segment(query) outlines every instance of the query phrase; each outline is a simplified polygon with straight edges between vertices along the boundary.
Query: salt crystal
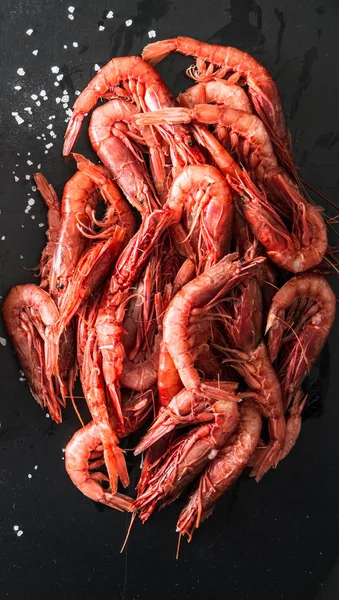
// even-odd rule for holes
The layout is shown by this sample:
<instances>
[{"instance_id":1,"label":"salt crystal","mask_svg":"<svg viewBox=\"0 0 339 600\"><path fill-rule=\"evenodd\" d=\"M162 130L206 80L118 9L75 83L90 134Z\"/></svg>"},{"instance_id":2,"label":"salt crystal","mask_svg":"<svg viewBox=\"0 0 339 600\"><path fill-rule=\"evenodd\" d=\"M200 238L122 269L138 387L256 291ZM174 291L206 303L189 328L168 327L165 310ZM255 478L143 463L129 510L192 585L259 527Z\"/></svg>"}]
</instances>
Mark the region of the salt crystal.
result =
<instances>
[{"instance_id":1,"label":"salt crystal","mask_svg":"<svg viewBox=\"0 0 339 600\"><path fill-rule=\"evenodd\" d=\"M77 48L78 47L78 43L77 42L73 42L73 47Z\"/></svg>"},{"instance_id":2,"label":"salt crystal","mask_svg":"<svg viewBox=\"0 0 339 600\"><path fill-rule=\"evenodd\" d=\"M48 126L47 124L47 129L52 129L53 128L53 124L51 122Z\"/></svg>"},{"instance_id":3,"label":"salt crystal","mask_svg":"<svg viewBox=\"0 0 339 600\"><path fill-rule=\"evenodd\" d=\"M27 164L30 166L34 164L33 163L31 160L27 160Z\"/></svg>"},{"instance_id":4,"label":"salt crystal","mask_svg":"<svg viewBox=\"0 0 339 600\"><path fill-rule=\"evenodd\" d=\"M7 342L7 340L5 338L1 337L0 338L0 343L2 346L6 346ZM2 238L4 241L5 237L5 236L3 236Z\"/></svg>"},{"instance_id":5,"label":"salt crystal","mask_svg":"<svg viewBox=\"0 0 339 600\"><path fill-rule=\"evenodd\" d=\"M56 80L54 83L54 86L59 86L59 84Z\"/></svg>"},{"instance_id":6,"label":"salt crystal","mask_svg":"<svg viewBox=\"0 0 339 600\"><path fill-rule=\"evenodd\" d=\"M26 111L31 115L32 115L32 111L31 107L25 107L24 110Z\"/></svg>"},{"instance_id":7,"label":"salt crystal","mask_svg":"<svg viewBox=\"0 0 339 600\"><path fill-rule=\"evenodd\" d=\"M39 223L38 226L40 227L44 227L44 223Z\"/></svg>"},{"instance_id":8,"label":"salt crystal","mask_svg":"<svg viewBox=\"0 0 339 600\"><path fill-rule=\"evenodd\" d=\"M101 31L105 30L105 27L101 25L99 27L99 31Z\"/></svg>"},{"instance_id":9,"label":"salt crystal","mask_svg":"<svg viewBox=\"0 0 339 600\"><path fill-rule=\"evenodd\" d=\"M38 100L37 102L36 100L36 105L39 106L41 106L41 102Z\"/></svg>"},{"instance_id":10,"label":"salt crystal","mask_svg":"<svg viewBox=\"0 0 339 600\"><path fill-rule=\"evenodd\" d=\"M23 68L19 68L17 71L17 74L21 76L24 76L25 74L25 72Z\"/></svg>"},{"instance_id":11,"label":"salt crystal","mask_svg":"<svg viewBox=\"0 0 339 600\"><path fill-rule=\"evenodd\" d=\"M63 106L64 109L67 109L68 107L68 103L64 103Z\"/></svg>"},{"instance_id":12,"label":"salt crystal","mask_svg":"<svg viewBox=\"0 0 339 600\"><path fill-rule=\"evenodd\" d=\"M46 418L50 418L50 417L49 413L46 413Z\"/></svg>"},{"instance_id":13,"label":"salt crystal","mask_svg":"<svg viewBox=\"0 0 339 600\"><path fill-rule=\"evenodd\" d=\"M29 206L33 206L35 204L35 200L33 198L29 198L28 203Z\"/></svg>"},{"instance_id":14,"label":"salt crystal","mask_svg":"<svg viewBox=\"0 0 339 600\"><path fill-rule=\"evenodd\" d=\"M151 38L155 38L156 36L156 32L155 30L152 30L148 31L148 37Z\"/></svg>"},{"instance_id":15,"label":"salt crystal","mask_svg":"<svg viewBox=\"0 0 339 600\"><path fill-rule=\"evenodd\" d=\"M33 29L28 29L26 32L26 34L30 36L33 32Z\"/></svg>"},{"instance_id":16,"label":"salt crystal","mask_svg":"<svg viewBox=\"0 0 339 600\"><path fill-rule=\"evenodd\" d=\"M36 94L32 94L31 97L34 101L38 99L38 96Z\"/></svg>"},{"instance_id":17,"label":"salt crystal","mask_svg":"<svg viewBox=\"0 0 339 600\"><path fill-rule=\"evenodd\" d=\"M26 174L25 177L26 180L29 180L30 179L30 175Z\"/></svg>"},{"instance_id":18,"label":"salt crystal","mask_svg":"<svg viewBox=\"0 0 339 600\"><path fill-rule=\"evenodd\" d=\"M15 118L18 124L21 125L24 121L24 119L18 115L16 115Z\"/></svg>"},{"instance_id":19,"label":"salt crystal","mask_svg":"<svg viewBox=\"0 0 339 600\"><path fill-rule=\"evenodd\" d=\"M58 97L56 98L55 99L56 103L59 104L61 100L61 99L62 98Z\"/></svg>"},{"instance_id":20,"label":"salt crystal","mask_svg":"<svg viewBox=\"0 0 339 600\"><path fill-rule=\"evenodd\" d=\"M28 476L29 480L30 479L32 478L32 474L29 473Z\"/></svg>"},{"instance_id":21,"label":"salt crystal","mask_svg":"<svg viewBox=\"0 0 339 600\"><path fill-rule=\"evenodd\" d=\"M133 22L132 19L129 19L125 21L125 25L128 27L132 25Z\"/></svg>"},{"instance_id":22,"label":"salt crystal","mask_svg":"<svg viewBox=\"0 0 339 600\"><path fill-rule=\"evenodd\" d=\"M64 45L63 48L66 49L67 49L67 45Z\"/></svg>"},{"instance_id":23,"label":"salt crystal","mask_svg":"<svg viewBox=\"0 0 339 600\"><path fill-rule=\"evenodd\" d=\"M69 8L68 6L68 11L71 13L73 13L75 9L75 7L71 6Z\"/></svg>"},{"instance_id":24,"label":"salt crystal","mask_svg":"<svg viewBox=\"0 0 339 600\"><path fill-rule=\"evenodd\" d=\"M59 69L60 70L58 66L55 66L51 67L52 74L53 73L59 73Z\"/></svg>"},{"instance_id":25,"label":"salt crystal","mask_svg":"<svg viewBox=\"0 0 339 600\"><path fill-rule=\"evenodd\" d=\"M12 115L13 116L17 116L18 114L19 113L15 111L11 113Z\"/></svg>"},{"instance_id":26,"label":"salt crystal","mask_svg":"<svg viewBox=\"0 0 339 600\"><path fill-rule=\"evenodd\" d=\"M41 90L40 92L40 96L45 96L46 95L46 91L45 90Z\"/></svg>"},{"instance_id":27,"label":"salt crystal","mask_svg":"<svg viewBox=\"0 0 339 600\"><path fill-rule=\"evenodd\" d=\"M49 100L48 99L48 96L44 96L43 99L45 101Z\"/></svg>"},{"instance_id":28,"label":"salt crystal","mask_svg":"<svg viewBox=\"0 0 339 600\"><path fill-rule=\"evenodd\" d=\"M63 74L59 74L60 75L57 75L56 79L58 80L56 81L61 81L63 79L64 75Z\"/></svg>"},{"instance_id":29,"label":"salt crystal","mask_svg":"<svg viewBox=\"0 0 339 600\"><path fill-rule=\"evenodd\" d=\"M19 177L15 176L14 178L15 182L18 182L19 181Z\"/></svg>"},{"instance_id":30,"label":"salt crystal","mask_svg":"<svg viewBox=\"0 0 339 600\"><path fill-rule=\"evenodd\" d=\"M66 94L62 96L61 100L64 104L65 103L69 101L69 96L70 95Z\"/></svg>"},{"instance_id":31,"label":"salt crystal","mask_svg":"<svg viewBox=\"0 0 339 600\"><path fill-rule=\"evenodd\" d=\"M81 92L78 90L76 90L75 93L76 96L79 96Z\"/></svg>"},{"instance_id":32,"label":"salt crystal","mask_svg":"<svg viewBox=\"0 0 339 600\"><path fill-rule=\"evenodd\" d=\"M35 465L34 468L36 471L38 469L38 465Z\"/></svg>"},{"instance_id":33,"label":"salt crystal","mask_svg":"<svg viewBox=\"0 0 339 600\"><path fill-rule=\"evenodd\" d=\"M53 143L48 143L48 145L47 143L45 147L48 149L50 149L53 145Z\"/></svg>"},{"instance_id":34,"label":"salt crystal","mask_svg":"<svg viewBox=\"0 0 339 600\"><path fill-rule=\"evenodd\" d=\"M100 66L97 64L94 65L94 70L96 71L100 71Z\"/></svg>"},{"instance_id":35,"label":"salt crystal","mask_svg":"<svg viewBox=\"0 0 339 600\"><path fill-rule=\"evenodd\" d=\"M42 169L41 168L41 164L38 164L37 167L38 170Z\"/></svg>"},{"instance_id":36,"label":"salt crystal","mask_svg":"<svg viewBox=\"0 0 339 600\"><path fill-rule=\"evenodd\" d=\"M70 20L74 20L74 16L71 14L69 14L68 17Z\"/></svg>"},{"instance_id":37,"label":"salt crystal","mask_svg":"<svg viewBox=\"0 0 339 600\"><path fill-rule=\"evenodd\" d=\"M20 529L17 533L17 536L20 537L23 535L23 531L21 530Z\"/></svg>"},{"instance_id":38,"label":"salt crystal","mask_svg":"<svg viewBox=\"0 0 339 600\"><path fill-rule=\"evenodd\" d=\"M113 11L109 11L106 16L107 19L109 19L113 18L114 14Z\"/></svg>"},{"instance_id":39,"label":"salt crystal","mask_svg":"<svg viewBox=\"0 0 339 600\"><path fill-rule=\"evenodd\" d=\"M17 85L13 88L18 91L22 89L22 86Z\"/></svg>"},{"instance_id":40,"label":"salt crystal","mask_svg":"<svg viewBox=\"0 0 339 600\"><path fill-rule=\"evenodd\" d=\"M17 525L16 525L13 527L14 531L18 531L19 530L19 526Z\"/></svg>"},{"instance_id":41,"label":"salt crystal","mask_svg":"<svg viewBox=\"0 0 339 600\"><path fill-rule=\"evenodd\" d=\"M35 215L31 215L31 219L35 220L33 219L35 219Z\"/></svg>"},{"instance_id":42,"label":"salt crystal","mask_svg":"<svg viewBox=\"0 0 339 600\"><path fill-rule=\"evenodd\" d=\"M36 56L38 53L38 49L36 49L32 51L32 54Z\"/></svg>"},{"instance_id":43,"label":"salt crystal","mask_svg":"<svg viewBox=\"0 0 339 600\"><path fill-rule=\"evenodd\" d=\"M66 113L68 116L72 116L72 109L68 108L66 111Z\"/></svg>"},{"instance_id":44,"label":"salt crystal","mask_svg":"<svg viewBox=\"0 0 339 600\"><path fill-rule=\"evenodd\" d=\"M31 190L34 192L38 191L37 190L37 187L35 186L31 186Z\"/></svg>"}]
</instances>

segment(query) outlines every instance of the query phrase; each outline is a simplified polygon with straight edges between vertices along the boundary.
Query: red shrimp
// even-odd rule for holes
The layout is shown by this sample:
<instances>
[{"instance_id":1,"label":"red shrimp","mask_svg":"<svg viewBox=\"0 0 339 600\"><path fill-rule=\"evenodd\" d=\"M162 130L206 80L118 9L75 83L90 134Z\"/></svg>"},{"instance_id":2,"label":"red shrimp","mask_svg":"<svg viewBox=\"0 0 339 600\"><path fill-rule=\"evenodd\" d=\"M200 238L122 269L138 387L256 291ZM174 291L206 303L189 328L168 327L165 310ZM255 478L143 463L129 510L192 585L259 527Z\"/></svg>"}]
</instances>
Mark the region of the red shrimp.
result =
<instances>
[{"instance_id":1,"label":"red shrimp","mask_svg":"<svg viewBox=\"0 0 339 600\"><path fill-rule=\"evenodd\" d=\"M220 449L225 445L228 439L236 429L239 423L239 410L236 403L219 400L210 406L210 417L211 421L193 429L176 440L162 457L158 459L157 464L151 466L155 471L148 484L147 489L134 501L134 509L139 510L142 522L146 521L158 505L162 508L175 500L182 492L215 456Z\"/></svg>"},{"instance_id":2,"label":"red shrimp","mask_svg":"<svg viewBox=\"0 0 339 600\"><path fill-rule=\"evenodd\" d=\"M267 319L266 332L268 336L268 346L271 359L275 364L283 389L285 404L286 408L300 388L303 380L320 353L327 339L334 321L336 309L336 301L334 293L325 278L318 274L308 273L301 276L291 278L274 296ZM301 312L298 311L300 303L306 301L307 305L303 304ZM288 310L287 317L284 315Z\"/></svg>"},{"instance_id":3,"label":"red shrimp","mask_svg":"<svg viewBox=\"0 0 339 600\"><path fill-rule=\"evenodd\" d=\"M40 261L40 275L41 279L40 286L48 291L50 284L50 275L51 265L55 248L59 233L61 217L61 204L52 185L48 183L46 179L40 172L34 175L35 183L48 209L48 213L47 217L48 223L48 229L46 233L47 239L47 243L42 253Z\"/></svg>"},{"instance_id":4,"label":"red shrimp","mask_svg":"<svg viewBox=\"0 0 339 600\"><path fill-rule=\"evenodd\" d=\"M197 105L193 109L183 108L165 109L135 116L135 122L140 125L167 123L188 123L192 120L205 123L218 123L234 128L239 125L238 131L246 136L241 155L249 158L251 169L255 170L257 179L264 178L269 195L275 205L267 201L266 195L258 190L245 171L239 167L227 152L208 130L199 124L194 127L197 140L208 150L220 170L227 178L230 184L239 195L238 200L254 234L264 246L269 257L280 267L296 273L307 270L319 264L325 256L328 244L326 227L318 209L310 204L300 192L298 188L284 171L278 167L276 159L265 129L262 125L254 132L258 135L255 141L254 150L251 154L251 138L246 124L257 117L241 112L241 119L235 123L235 118L239 115L238 111L211 105ZM285 214L291 223L291 233L278 212ZM260 123L257 119L256 124Z\"/></svg>"},{"instance_id":5,"label":"red shrimp","mask_svg":"<svg viewBox=\"0 0 339 600\"><path fill-rule=\"evenodd\" d=\"M236 260L237 254L232 254L225 257L213 266L184 286L173 298L164 316L163 329L163 339L178 371L181 379L186 389L215 398L224 398L222 391L202 383L199 375L195 367L191 351L191 345L188 340L189 336L188 326L191 316L200 317L209 309L211 304L237 284L252 271L256 268L257 263L263 260L259 258L249 262Z\"/></svg>"},{"instance_id":6,"label":"red shrimp","mask_svg":"<svg viewBox=\"0 0 339 600\"><path fill-rule=\"evenodd\" d=\"M177 532L181 535L187 535L190 542L194 532L203 520L211 514L219 498L228 491L238 478L249 462L258 444L262 425L260 413L256 407L246 400L240 407L240 422L239 427L232 441L222 449L218 453L211 461L201 476L185 507L181 512L177 524Z\"/></svg>"},{"instance_id":7,"label":"red shrimp","mask_svg":"<svg viewBox=\"0 0 339 600\"><path fill-rule=\"evenodd\" d=\"M46 379L45 364L45 330L56 323L59 317L58 311L49 294L40 287L31 284L12 287L5 299L2 306L3 319L29 386L33 397L42 408L47 408L53 420L57 423L61 423L61 407L62 401L57 397L53 384Z\"/></svg>"},{"instance_id":8,"label":"red shrimp","mask_svg":"<svg viewBox=\"0 0 339 600\"><path fill-rule=\"evenodd\" d=\"M145 47L142 54L143 58L153 65L160 61L172 52L176 52L197 58L197 67L191 67L187 73L196 80L205 82L217 78L223 78L230 73L229 83L234 83L243 77L248 87L248 92L256 112L268 130L280 161L294 176L296 172L291 151L291 142L290 135L285 122L282 106L278 89L269 72L257 61L251 55L236 48L208 44L197 40L185 37L178 37L153 43ZM209 65L206 69L206 61Z\"/></svg>"},{"instance_id":9,"label":"red shrimp","mask_svg":"<svg viewBox=\"0 0 339 600\"><path fill-rule=\"evenodd\" d=\"M63 154L68 155L71 151L76 141L85 115L96 105L97 101L111 89L121 84L136 105L143 111L147 111L175 105L174 99L156 70L139 57L135 56L114 58L99 71L77 99L73 107L73 113L68 125L66 133ZM204 163L202 154L195 144L186 126L178 126L166 125L161 127L162 135L169 146L172 163L181 168L187 164Z\"/></svg>"}]
</instances>

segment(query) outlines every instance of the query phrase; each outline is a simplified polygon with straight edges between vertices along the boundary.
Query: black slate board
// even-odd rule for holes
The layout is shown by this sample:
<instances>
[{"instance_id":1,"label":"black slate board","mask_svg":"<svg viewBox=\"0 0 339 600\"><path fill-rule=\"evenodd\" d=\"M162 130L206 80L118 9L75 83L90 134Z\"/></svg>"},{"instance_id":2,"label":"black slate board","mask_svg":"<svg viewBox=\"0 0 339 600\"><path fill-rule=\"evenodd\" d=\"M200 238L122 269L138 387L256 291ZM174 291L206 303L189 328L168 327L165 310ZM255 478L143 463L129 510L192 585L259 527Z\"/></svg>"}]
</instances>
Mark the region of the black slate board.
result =
<instances>
[{"instance_id":1,"label":"black slate board","mask_svg":"<svg viewBox=\"0 0 339 600\"><path fill-rule=\"evenodd\" d=\"M288 459L258 485L243 477L233 491L220 502L213 516L201 528L190 545L182 543L179 561L175 561L176 537L174 529L181 502L152 518L145 527L135 523L125 553L118 554L130 517L98 507L75 489L65 473L62 450L79 424L70 406L65 412L64 423L57 427L38 409L21 377L10 343L0 347L0 468L0 581L0 598L52 598L91 600L104 597L128 600L152 598L175 599L217 598L274 600L335 599L339 597L338 543L339 535L339 469L337 369L338 321L313 378L310 408L298 444ZM94 64L103 65L111 56L138 53L149 40L147 31L156 30L156 40L182 34L251 51L273 74L279 86L293 140L295 159L304 178L335 202L338 195L338 94L339 80L338 43L339 3L332 0L304 0L297 2L238 0L177 0L111 0L82 1L34 0L30 2L2 0L0 7L1 92L0 97L1 140L0 293L3 298L13 284L34 281L33 273L22 268L36 265L44 242L45 210L37 194L31 191L32 180L24 179L40 167L59 192L75 168L60 157L66 110L54 100L65 90L71 107L75 90L81 90L94 73ZM167 83L176 93L191 83L182 73L189 60L174 55L158 66ZM37 107L31 96L44 89L48 98ZM58 66L65 79L54 87L55 76L50 67ZM89 147L84 135L76 148L90 156ZM36 200L28 215L25 211L29 196ZM16 112L25 122L18 125L12 112ZM51 138L47 125L52 123L56 138ZM13 528L17 524L24 533L19 538ZM68 6L76 7L71 21ZM17 75L18 68L25 69L25 76ZM338 281L331 278L338 296ZM114 11L113 19L106 19L108 11ZM47 143L54 143L45 155ZM32 36L24 33L32 27Z\"/></svg>"}]
</instances>

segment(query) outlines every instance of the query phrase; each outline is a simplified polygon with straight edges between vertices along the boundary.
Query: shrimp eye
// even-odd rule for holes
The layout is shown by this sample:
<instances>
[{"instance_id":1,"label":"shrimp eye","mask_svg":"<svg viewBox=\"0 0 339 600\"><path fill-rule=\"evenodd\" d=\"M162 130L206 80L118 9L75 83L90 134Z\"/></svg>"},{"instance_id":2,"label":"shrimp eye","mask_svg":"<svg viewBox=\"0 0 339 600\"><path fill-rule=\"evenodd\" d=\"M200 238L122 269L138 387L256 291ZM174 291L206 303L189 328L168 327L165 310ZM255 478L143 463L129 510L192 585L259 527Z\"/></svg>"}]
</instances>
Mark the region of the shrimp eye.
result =
<instances>
[{"instance_id":1,"label":"shrimp eye","mask_svg":"<svg viewBox=\"0 0 339 600\"><path fill-rule=\"evenodd\" d=\"M195 141L191 140L188 142L188 146L191 147L195 146Z\"/></svg>"},{"instance_id":2,"label":"shrimp eye","mask_svg":"<svg viewBox=\"0 0 339 600\"><path fill-rule=\"evenodd\" d=\"M65 287L66 286L62 283L57 283L56 288L58 290L63 290Z\"/></svg>"}]
</instances>

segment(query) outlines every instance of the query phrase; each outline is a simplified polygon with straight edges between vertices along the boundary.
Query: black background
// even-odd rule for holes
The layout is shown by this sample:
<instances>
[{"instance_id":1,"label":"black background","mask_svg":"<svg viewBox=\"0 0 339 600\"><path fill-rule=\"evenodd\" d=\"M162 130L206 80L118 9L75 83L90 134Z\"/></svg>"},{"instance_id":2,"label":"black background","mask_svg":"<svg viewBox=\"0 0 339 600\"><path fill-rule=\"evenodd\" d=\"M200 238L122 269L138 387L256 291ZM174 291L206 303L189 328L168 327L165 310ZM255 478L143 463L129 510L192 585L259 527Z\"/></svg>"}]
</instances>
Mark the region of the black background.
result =
<instances>
[{"instance_id":1,"label":"black background","mask_svg":"<svg viewBox=\"0 0 339 600\"><path fill-rule=\"evenodd\" d=\"M220 502L213 516L199 529L190 545L182 543L179 561L174 560L177 538L174 529L181 502L152 517L145 526L135 523L125 553L119 553L130 517L96 506L77 491L65 474L62 450L79 424L70 406L65 412L63 425L56 426L38 409L21 377L10 343L0 347L0 424L0 562L0 598L109 598L130 600L152 598L174 599L219 598L302 599L339 599L339 471L337 357L338 321L313 379L310 408L298 444L290 456L258 485L244 476L233 491ZM338 90L339 82L338 43L339 1L324 0L295 2L237 0L139 0L67 0L2 0L0 5L1 107L1 198L0 239L1 297L15 284L34 281L33 273L22 268L36 265L44 242L45 207L24 176L34 173L41 162L41 170L61 193L64 182L74 171L74 164L66 165L60 155L66 110L54 100L66 89L71 107L76 89L82 90L94 73L94 64L104 65L112 56L138 53L149 40L147 31L156 30L156 40L181 34L248 50L271 70L279 86L294 144L295 158L305 179L336 202L338 194ZM191 84L182 71L191 60L173 55L158 66L167 83L176 93ZM48 99L38 107L30 97L45 89ZM58 65L65 78L57 88L51 66ZM48 124L52 123L57 139L38 140L42 132L50 139ZM76 148L91 156L85 135ZM29 213L24 213L29 195L37 201ZM25 121L19 126L11 112L18 112ZM74 20L68 19L68 6L75 6ZM16 524L25 532L19 538L13 528ZM108 10L114 11L114 19L105 19ZM46 155L45 146L50 140L54 144ZM24 78L16 74L19 67L25 70ZM125 26L126 19L134 20L130 28ZM34 31L30 37L24 32L31 27ZM32 107L32 116L23 108Z\"/></svg>"}]
</instances>

